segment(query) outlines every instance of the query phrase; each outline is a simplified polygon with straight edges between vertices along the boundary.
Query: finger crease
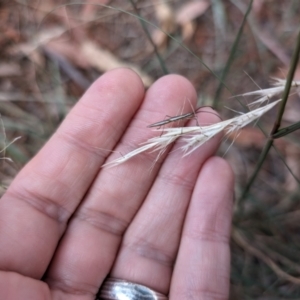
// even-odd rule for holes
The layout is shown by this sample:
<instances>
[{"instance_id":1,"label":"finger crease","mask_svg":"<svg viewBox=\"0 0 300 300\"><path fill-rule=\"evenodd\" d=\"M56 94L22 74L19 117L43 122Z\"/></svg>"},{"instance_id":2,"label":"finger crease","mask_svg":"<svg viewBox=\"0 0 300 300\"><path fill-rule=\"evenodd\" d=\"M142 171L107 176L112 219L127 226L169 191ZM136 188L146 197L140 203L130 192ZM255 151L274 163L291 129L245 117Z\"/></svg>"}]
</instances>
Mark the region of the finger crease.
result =
<instances>
[{"instance_id":1,"label":"finger crease","mask_svg":"<svg viewBox=\"0 0 300 300\"><path fill-rule=\"evenodd\" d=\"M190 239L199 241L204 242L204 241L222 244L228 244L228 240L229 238L227 235L222 233L215 230L210 230L206 229L202 231L201 230L191 231L184 233L184 237Z\"/></svg>"},{"instance_id":2,"label":"finger crease","mask_svg":"<svg viewBox=\"0 0 300 300\"><path fill-rule=\"evenodd\" d=\"M29 190L22 190L22 192L18 192L10 190L8 193L17 200L26 202L27 204L47 217L54 220L59 223L65 225L68 219L71 214L66 208L60 205L52 199L33 192Z\"/></svg>"},{"instance_id":3,"label":"finger crease","mask_svg":"<svg viewBox=\"0 0 300 300\"><path fill-rule=\"evenodd\" d=\"M182 176L173 174L159 174L157 178L157 179L167 183L173 186L177 186L176 187L180 186L180 188L185 188L190 191L193 190L193 183L189 180L186 179L186 176Z\"/></svg>"},{"instance_id":4,"label":"finger crease","mask_svg":"<svg viewBox=\"0 0 300 300\"><path fill-rule=\"evenodd\" d=\"M144 258L148 259L165 266L169 267L173 267L175 259L174 260L173 256L165 253L152 244L142 239L137 242L131 243L129 244L123 243L122 247L123 247L128 250L135 253L141 257Z\"/></svg>"},{"instance_id":5,"label":"finger crease","mask_svg":"<svg viewBox=\"0 0 300 300\"><path fill-rule=\"evenodd\" d=\"M199 299L199 296L204 299L217 300L224 300L228 299L227 295L224 293L216 291L213 291L209 289L197 289L189 288L185 294L184 292L185 297L184 295L183 299L187 299L194 300Z\"/></svg>"},{"instance_id":6,"label":"finger crease","mask_svg":"<svg viewBox=\"0 0 300 300\"><path fill-rule=\"evenodd\" d=\"M46 281L47 283L51 289L52 290L58 290L64 293L74 295L80 295L95 296L97 292L99 287L89 284L81 282L76 282L69 280L61 278L58 280L48 277L47 276Z\"/></svg>"},{"instance_id":7,"label":"finger crease","mask_svg":"<svg viewBox=\"0 0 300 300\"><path fill-rule=\"evenodd\" d=\"M128 222L117 218L111 214L103 212L98 211L93 209L85 208L81 208L75 213L74 217L81 221L87 222L88 223L97 228L117 236L122 236L128 226Z\"/></svg>"},{"instance_id":8,"label":"finger crease","mask_svg":"<svg viewBox=\"0 0 300 300\"><path fill-rule=\"evenodd\" d=\"M72 135L72 133L62 132L57 132L57 137L68 143L76 149L76 151L83 151L88 154L101 158L103 161L105 157L106 158L109 153L103 149L97 147L93 145L89 144L85 141L83 141L77 137Z\"/></svg>"}]
</instances>

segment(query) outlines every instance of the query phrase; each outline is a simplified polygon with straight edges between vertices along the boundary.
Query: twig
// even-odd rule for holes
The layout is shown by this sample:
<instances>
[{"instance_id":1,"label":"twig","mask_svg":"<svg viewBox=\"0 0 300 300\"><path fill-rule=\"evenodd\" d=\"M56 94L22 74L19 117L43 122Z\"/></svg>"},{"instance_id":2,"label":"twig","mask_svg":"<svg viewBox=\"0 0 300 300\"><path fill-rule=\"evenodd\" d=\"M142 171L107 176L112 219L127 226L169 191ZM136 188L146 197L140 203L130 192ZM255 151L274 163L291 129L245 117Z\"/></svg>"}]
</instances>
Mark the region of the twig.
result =
<instances>
[{"instance_id":1,"label":"twig","mask_svg":"<svg viewBox=\"0 0 300 300\"><path fill-rule=\"evenodd\" d=\"M286 280L295 284L300 285L300 278L295 277L290 275L284 271L270 258L261 251L250 244L241 232L236 229L232 231L232 237L235 242L247 252L260 259L261 260L270 267L279 278Z\"/></svg>"}]
</instances>

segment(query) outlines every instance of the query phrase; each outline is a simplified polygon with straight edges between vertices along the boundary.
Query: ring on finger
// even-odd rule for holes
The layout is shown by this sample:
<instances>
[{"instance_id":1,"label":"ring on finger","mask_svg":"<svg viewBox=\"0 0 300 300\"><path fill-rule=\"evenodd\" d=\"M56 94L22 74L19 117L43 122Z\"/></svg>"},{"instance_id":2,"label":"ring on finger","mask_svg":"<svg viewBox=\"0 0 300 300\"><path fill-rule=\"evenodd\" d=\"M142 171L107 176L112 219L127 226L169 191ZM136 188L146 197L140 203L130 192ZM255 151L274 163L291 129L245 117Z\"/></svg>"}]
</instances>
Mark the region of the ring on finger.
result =
<instances>
[{"instance_id":1,"label":"ring on finger","mask_svg":"<svg viewBox=\"0 0 300 300\"><path fill-rule=\"evenodd\" d=\"M145 286L124 280L111 277L108 277L104 282L99 291L98 295L97 300L125 300L123 299L130 300L167 300L168 297Z\"/></svg>"}]
</instances>

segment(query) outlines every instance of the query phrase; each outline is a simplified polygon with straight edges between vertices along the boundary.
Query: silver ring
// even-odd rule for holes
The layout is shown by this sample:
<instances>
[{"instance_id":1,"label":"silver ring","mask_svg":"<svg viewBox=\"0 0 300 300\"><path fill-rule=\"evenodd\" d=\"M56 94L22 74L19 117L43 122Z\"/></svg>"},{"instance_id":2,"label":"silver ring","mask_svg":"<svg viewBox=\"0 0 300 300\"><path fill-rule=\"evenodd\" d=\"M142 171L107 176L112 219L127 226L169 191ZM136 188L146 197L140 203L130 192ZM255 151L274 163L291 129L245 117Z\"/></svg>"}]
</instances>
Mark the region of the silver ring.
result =
<instances>
[{"instance_id":1,"label":"silver ring","mask_svg":"<svg viewBox=\"0 0 300 300\"><path fill-rule=\"evenodd\" d=\"M138 284L119 279L115 278L109 277L104 282L100 289L97 300L125 300L123 299L130 300L168 300L168 297L149 288L145 286Z\"/></svg>"}]
</instances>

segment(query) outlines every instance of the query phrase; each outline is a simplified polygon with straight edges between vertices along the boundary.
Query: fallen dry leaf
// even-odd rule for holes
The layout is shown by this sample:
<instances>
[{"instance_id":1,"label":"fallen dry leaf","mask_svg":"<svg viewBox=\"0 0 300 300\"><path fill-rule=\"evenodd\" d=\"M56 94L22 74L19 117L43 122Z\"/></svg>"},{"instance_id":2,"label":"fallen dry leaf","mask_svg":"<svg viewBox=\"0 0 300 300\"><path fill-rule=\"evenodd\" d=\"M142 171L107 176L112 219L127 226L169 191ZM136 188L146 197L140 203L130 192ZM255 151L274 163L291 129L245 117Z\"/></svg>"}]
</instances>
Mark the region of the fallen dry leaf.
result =
<instances>
[{"instance_id":1,"label":"fallen dry leaf","mask_svg":"<svg viewBox=\"0 0 300 300\"><path fill-rule=\"evenodd\" d=\"M265 0L254 0L252 6L252 10L256 15L260 14L261 11L265 2Z\"/></svg>"},{"instance_id":2,"label":"fallen dry leaf","mask_svg":"<svg viewBox=\"0 0 300 300\"><path fill-rule=\"evenodd\" d=\"M53 27L50 29L41 30L35 35L26 43L20 44L15 47L16 52L18 50L22 51L25 55L29 55L32 52L39 48L39 47L44 45L51 41L51 40L59 38L59 37L66 32L65 28L56 26L58 27Z\"/></svg>"},{"instance_id":3,"label":"fallen dry leaf","mask_svg":"<svg viewBox=\"0 0 300 300\"><path fill-rule=\"evenodd\" d=\"M80 47L75 41L63 39L54 39L47 43L44 47L65 57L71 62L75 65L81 68L88 68L90 65L85 56L79 51L78 50Z\"/></svg>"},{"instance_id":4,"label":"fallen dry leaf","mask_svg":"<svg viewBox=\"0 0 300 300\"><path fill-rule=\"evenodd\" d=\"M209 8L210 4L211 3L205 0L201 0L203 1L191 1L181 6L176 13L176 23L180 25L183 25L189 22L202 15Z\"/></svg>"},{"instance_id":5,"label":"fallen dry leaf","mask_svg":"<svg viewBox=\"0 0 300 300\"><path fill-rule=\"evenodd\" d=\"M56 26L58 27L53 27L50 29L41 30L35 35L27 42L26 43L18 44L15 46L11 48L11 53L20 53L30 58L33 62L41 67L44 65L45 61L43 55L41 54L40 47L47 44L49 42L54 39L59 38L64 32L65 34L65 28L61 27Z\"/></svg>"},{"instance_id":6,"label":"fallen dry leaf","mask_svg":"<svg viewBox=\"0 0 300 300\"><path fill-rule=\"evenodd\" d=\"M162 30L158 29L155 29L152 35L153 42L155 43L160 51L164 50L166 48L168 40L168 36L164 33L172 33L175 29L175 16L172 7L168 4L163 1L162 1L157 4L157 2L155 6L155 11L159 26Z\"/></svg>"},{"instance_id":7,"label":"fallen dry leaf","mask_svg":"<svg viewBox=\"0 0 300 300\"><path fill-rule=\"evenodd\" d=\"M203 0L201 1L191 1L182 5L177 11L176 14L176 23L182 27L182 34L183 40L189 40L193 35L195 31L196 27L194 23L194 19L200 16L206 12L210 5L210 2L206 1L207 0Z\"/></svg>"},{"instance_id":8,"label":"fallen dry leaf","mask_svg":"<svg viewBox=\"0 0 300 300\"><path fill-rule=\"evenodd\" d=\"M115 56L110 52L104 49L97 45L93 42L89 41L86 41L82 43L80 50L85 57L89 64L97 69L102 72L108 71L112 69L122 67L126 67L131 69L138 73L142 80L145 86L148 87L152 84L153 80L152 78L135 65L122 61Z\"/></svg>"},{"instance_id":9,"label":"fallen dry leaf","mask_svg":"<svg viewBox=\"0 0 300 300\"><path fill-rule=\"evenodd\" d=\"M13 63L1 63L0 66L0 77L18 76L20 76L22 73L20 66L20 65Z\"/></svg>"},{"instance_id":10,"label":"fallen dry leaf","mask_svg":"<svg viewBox=\"0 0 300 300\"><path fill-rule=\"evenodd\" d=\"M94 18L97 13L97 8L101 7L101 5L105 5L109 3L109 0L93 0L93 2L92 3L86 2L84 6L83 7L81 14L81 18L84 20L89 20Z\"/></svg>"},{"instance_id":11,"label":"fallen dry leaf","mask_svg":"<svg viewBox=\"0 0 300 300\"><path fill-rule=\"evenodd\" d=\"M183 25L182 26L182 39L185 41L187 41L191 39L194 34L196 29L196 25L195 22L192 21L187 23Z\"/></svg>"}]
</instances>

